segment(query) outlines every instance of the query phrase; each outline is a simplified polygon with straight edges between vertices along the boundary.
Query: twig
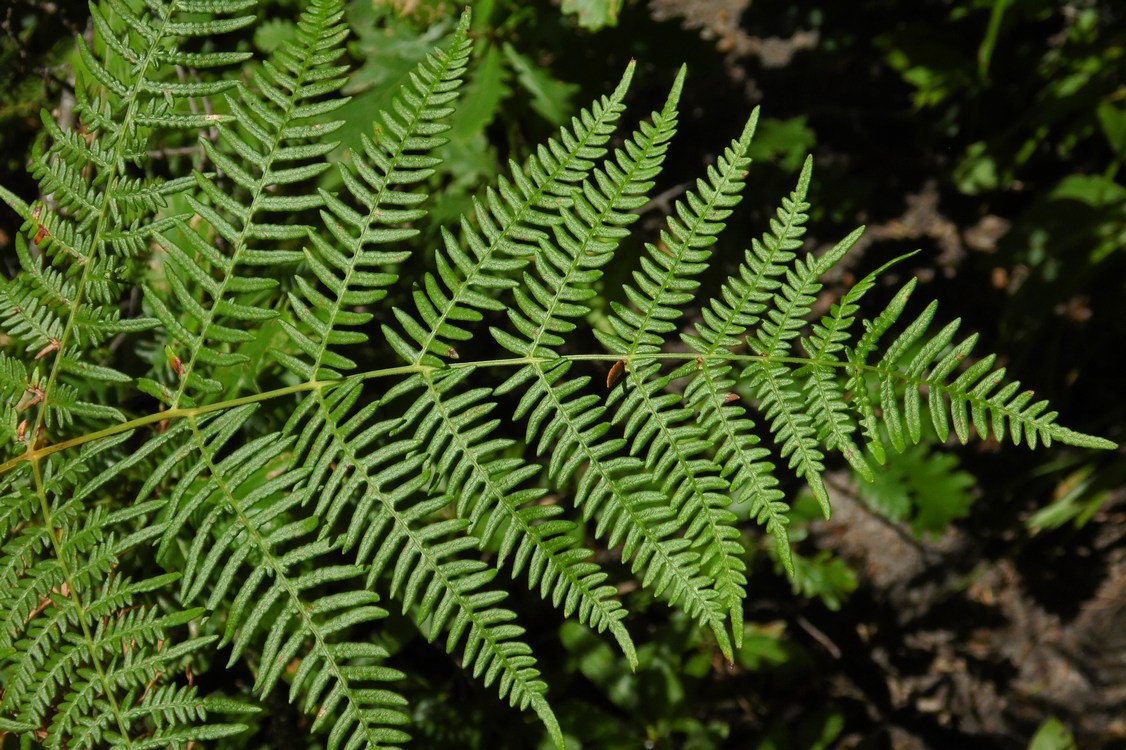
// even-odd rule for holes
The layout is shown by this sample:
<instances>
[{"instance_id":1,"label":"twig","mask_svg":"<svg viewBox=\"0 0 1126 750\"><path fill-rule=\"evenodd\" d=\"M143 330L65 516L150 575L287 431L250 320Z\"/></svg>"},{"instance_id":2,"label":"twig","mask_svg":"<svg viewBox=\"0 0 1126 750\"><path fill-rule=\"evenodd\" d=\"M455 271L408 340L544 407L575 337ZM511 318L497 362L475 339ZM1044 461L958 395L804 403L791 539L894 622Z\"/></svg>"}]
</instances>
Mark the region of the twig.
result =
<instances>
[{"instance_id":1,"label":"twig","mask_svg":"<svg viewBox=\"0 0 1126 750\"><path fill-rule=\"evenodd\" d=\"M840 648L822 631L805 618L804 616L798 615L796 619L799 626L828 652L833 659L840 659L842 654Z\"/></svg>"}]
</instances>

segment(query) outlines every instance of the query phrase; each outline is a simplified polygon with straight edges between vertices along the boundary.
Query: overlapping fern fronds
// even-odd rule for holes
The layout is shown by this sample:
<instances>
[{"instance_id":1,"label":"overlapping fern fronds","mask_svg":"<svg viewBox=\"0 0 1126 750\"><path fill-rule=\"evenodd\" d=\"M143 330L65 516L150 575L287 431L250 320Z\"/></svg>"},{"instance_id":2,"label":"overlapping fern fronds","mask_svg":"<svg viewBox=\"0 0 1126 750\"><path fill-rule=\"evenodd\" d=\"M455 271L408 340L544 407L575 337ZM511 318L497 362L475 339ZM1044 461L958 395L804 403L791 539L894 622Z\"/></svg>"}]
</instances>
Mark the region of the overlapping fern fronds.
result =
<instances>
[{"instance_id":1,"label":"overlapping fern fronds","mask_svg":"<svg viewBox=\"0 0 1126 750\"><path fill-rule=\"evenodd\" d=\"M97 35L93 49L80 40L76 53L87 76L76 88L78 126L65 130L46 113L43 118L52 146L36 159L33 173L40 179L41 197L30 206L5 190L2 197L25 218L25 234L15 241L23 273L0 286L6 342L0 361L5 393L4 456L27 452L4 474L0 504L5 542L3 599L5 615L0 729L37 735L54 747L136 746L141 737L153 746L178 745L240 733L246 728L208 714L252 711L252 707L217 696L200 696L195 688L168 680L214 639L189 632L202 611L157 603L152 594L172 584L178 574L132 576L133 562L161 527L143 523L157 505L106 503L113 468L102 471L120 455L127 430L88 445L71 455L38 456L35 449L125 418L124 410L104 401L132 379L117 363L113 339L151 329L158 322L130 308L129 299L145 261L150 234L170 224L161 213L172 196L189 186L190 176L163 181L146 170L145 155L157 135L208 128L225 118L197 110L197 97L213 96L236 85L218 75L189 82L169 79L175 65L215 71L248 58L245 53L185 52L184 41L223 34L251 24L247 1L132 4L118 0L91 10Z\"/></svg>"},{"instance_id":2,"label":"overlapping fern fronds","mask_svg":"<svg viewBox=\"0 0 1126 750\"><path fill-rule=\"evenodd\" d=\"M764 526L783 565L792 569L781 466L807 483L829 513L822 474L837 455L867 477L887 454L921 440L928 419L939 439L980 437L1107 448L1108 442L1071 431L987 357L966 366L976 338L956 339L956 322L931 334L935 305L893 333L915 284L909 284L876 316L862 321L859 303L883 269L861 280L818 319L811 312L822 278L859 238L859 230L819 257L802 251L811 164L731 276L707 290L700 281L746 180L757 112L636 259L625 241L658 178L676 127L683 71L663 107L623 135L632 63L618 84L481 195L430 255L416 252L439 160L473 48L468 14L413 72L357 153L335 158L345 28L340 0L311 0L289 40L241 80L220 70L245 54L187 51L251 22L243 0L107 0L94 11L94 50L81 46L80 128L45 121L53 145L34 162L42 194L30 203L0 189L26 223L16 247L22 273L0 285L3 464L0 468L0 732L21 733L52 747L182 747L254 730L256 702L285 692L328 748L395 747L409 739L406 675L387 664L396 642L383 634L392 608L515 707L532 709L559 747L565 736L505 578L518 579L567 618L611 635L631 666L638 661L621 586L600 557L623 562L646 590L696 619L729 659L742 637L750 519ZM161 180L147 159L152 139L187 131L200 140L191 174ZM254 678L231 694L194 678L221 673L218 648ZM622 289L610 288L602 272L612 262L636 269Z\"/></svg>"}]
</instances>

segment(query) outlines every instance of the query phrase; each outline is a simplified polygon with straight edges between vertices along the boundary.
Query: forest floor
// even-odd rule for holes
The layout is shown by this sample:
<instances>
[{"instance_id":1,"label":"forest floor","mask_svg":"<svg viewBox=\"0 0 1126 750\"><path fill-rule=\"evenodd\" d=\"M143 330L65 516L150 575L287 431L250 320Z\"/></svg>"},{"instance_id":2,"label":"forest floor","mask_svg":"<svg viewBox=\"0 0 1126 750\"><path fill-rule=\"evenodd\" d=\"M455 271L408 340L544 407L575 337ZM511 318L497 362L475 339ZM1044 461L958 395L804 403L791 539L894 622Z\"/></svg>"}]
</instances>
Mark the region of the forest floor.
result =
<instances>
[{"instance_id":1,"label":"forest floor","mask_svg":"<svg viewBox=\"0 0 1126 750\"><path fill-rule=\"evenodd\" d=\"M840 747L874 746L865 740L884 735L875 745L907 750L934 748L1020 748L1047 717L1056 716L1072 731L1080 748L1095 750L1126 747L1126 527L1126 490L1117 491L1076 540L1068 560L1043 558L1047 547L1033 541L1014 555L990 559L987 540L954 525L936 539L919 539L906 527L873 513L840 483L833 492L834 518L816 526L819 546L836 550L859 574L860 586L840 613L805 613L809 621L810 647L821 651L834 696L863 706L871 723L871 734L857 733L841 741Z\"/></svg>"}]
</instances>

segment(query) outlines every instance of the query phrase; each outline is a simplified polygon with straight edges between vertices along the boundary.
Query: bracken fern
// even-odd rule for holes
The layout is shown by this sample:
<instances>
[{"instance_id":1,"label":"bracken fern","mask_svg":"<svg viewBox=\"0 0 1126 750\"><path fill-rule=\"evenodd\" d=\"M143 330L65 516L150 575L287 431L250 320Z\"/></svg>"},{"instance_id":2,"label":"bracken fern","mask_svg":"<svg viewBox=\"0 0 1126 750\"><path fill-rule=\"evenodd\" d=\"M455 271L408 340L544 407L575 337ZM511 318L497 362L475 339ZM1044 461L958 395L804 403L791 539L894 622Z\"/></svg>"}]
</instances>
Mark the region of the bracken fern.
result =
<instances>
[{"instance_id":1,"label":"bracken fern","mask_svg":"<svg viewBox=\"0 0 1126 750\"><path fill-rule=\"evenodd\" d=\"M729 660L742 635L747 582L744 507L772 538L775 556L793 574L780 462L830 511L822 474L832 453L869 478L887 454L920 441L927 415L939 439L980 437L1107 448L1113 444L1060 427L1053 412L986 357L966 366L976 338L955 339L957 322L931 333L935 304L883 344L907 306L913 281L872 317L861 321L858 303L884 268L855 284L819 319L811 313L824 276L857 241L859 230L819 257L802 250L811 164L713 298L697 301L716 237L741 199L758 112L681 202L637 262L614 255L655 184L676 126L683 70L663 106L627 136L619 132L633 72L483 193L427 258L411 258L472 47L467 11L447 42L419 65L357 152L335 160L346 29L340 0L311 0L291 39L241 77L247 54L222 52L223 35L251 24L250 0L108 0L93 8L94 42L78 45L77 127L43 116L50 146L33 160L41 194L30 204L0 187L0 195L26 222L15 246L21 273L1 284L0 419L0 729L52 747L183 747L244 732L258 702L284 685L328 748L395 747L409 740L408 714L379 629L392 605L512 705L534 710L558 746L564 741L533 652L497 574L520 577L566 617L611 635L632 667L638 663L622 597L590 547L611 551L651 591L707 628ZM162 178L148 150L187 132L200 144L191 174ZM194 675L219 671L217 648L254 670L252 691L202 690ZM614 261L637 266L622 290L602 289L603 268ZM578 333L595 322L596 348Z\"/></svg>"}]
</instances>

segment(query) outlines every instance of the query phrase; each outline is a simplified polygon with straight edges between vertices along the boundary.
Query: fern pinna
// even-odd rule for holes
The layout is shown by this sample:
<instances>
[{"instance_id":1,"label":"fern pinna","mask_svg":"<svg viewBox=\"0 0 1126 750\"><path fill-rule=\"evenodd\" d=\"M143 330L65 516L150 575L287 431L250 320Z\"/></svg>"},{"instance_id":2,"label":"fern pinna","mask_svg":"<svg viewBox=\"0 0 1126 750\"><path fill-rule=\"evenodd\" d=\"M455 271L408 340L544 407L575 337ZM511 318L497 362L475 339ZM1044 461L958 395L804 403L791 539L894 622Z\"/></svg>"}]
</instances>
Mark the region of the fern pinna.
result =
<instances>
[{"instance_id":1,"label":"fern pinna","mask_svg":"<svg viewBox=\"0 0 1126 750\"><path fill-rule=\"evenodd\" d=\"M516 707L533 709L558 747L565 742L535 656L498 574L519 578L568 618L611 635L632 667L638 662L622 593L596 559L621 559L645 588L706 627L727 659L741 640L750 529L735 507L763 526L783 567L793 572L779 465L783 460L830 513L821 474L836 453L862 474L922 438L926 414L939 440L976 436L1109 449L1110 442L1068 430L988 356L967 365L976 338L956 339L956 323L930 333L935 305L893 334L915 284L863 322L858 304L883 268L854 285L824 316L811 317L820 280L859 238L859 230L820 257L802 251L811 163L734 273L697 305L714 241L741 198L758 111L635 260L617 251L656 182L675 130L683 70L663 107L626 134L620 131L633 64L618 84L481 195L427 258L414 258L436 167L473 47L468 10L442 46L418 65L358 151L336 160L346 29L341 0L311 0L290 38L259 64L240 52L209 51L252 22L249 0L108 0L93 9L93 43L78 43L77 126L43 118L51 145L33 161L42 193L30 203L0 187L0 195L26 222L15 247L20 273L0 286L3 463L0 508L0 729L51 747L185 747L254 730L263 701L284 689L328 748L397 747L409 740L412 708L395 687L411 677L388 665L392 644L382 633L392 607ZM253 674L253 687L222 680L217 649ZM637 269L621 290L603 288L603 269L615 261ZM185 140L193 158L161 164L151 148ZM577 334L592 325L600 350Z\"/></svg>"}]
</instances>

